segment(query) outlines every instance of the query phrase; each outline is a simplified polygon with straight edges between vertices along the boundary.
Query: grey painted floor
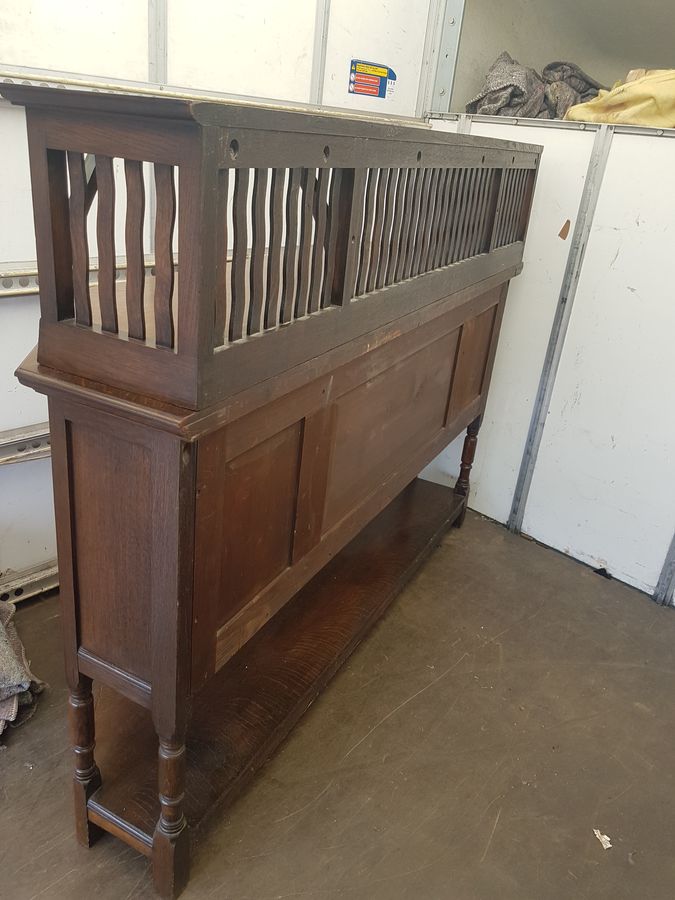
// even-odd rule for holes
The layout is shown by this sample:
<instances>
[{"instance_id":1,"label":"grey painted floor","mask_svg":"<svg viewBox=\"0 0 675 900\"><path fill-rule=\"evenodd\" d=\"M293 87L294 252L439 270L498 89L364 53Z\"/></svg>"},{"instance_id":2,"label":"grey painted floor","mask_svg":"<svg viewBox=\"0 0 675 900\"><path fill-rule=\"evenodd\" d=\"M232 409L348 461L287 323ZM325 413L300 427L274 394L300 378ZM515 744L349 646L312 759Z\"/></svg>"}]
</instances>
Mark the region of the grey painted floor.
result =
<instances>
[{"instance_id":1,"label":"grey painted floor","mask_svg":"<svg viewBox=\"0 0 675 900\"><path fill-rule=\"evenodd\" d=\"M675 720L675 611L657 607L642 595L470 514L462 531L453 531L238 803L214 822L196 851L187 898L347 900L538 900L542 898L641 898L671 900L675 895L675 792L672 751ZM37 673L50 681L51 689L31 723L13 732L0 756L0 897L5 898L88 898L126 900L153 896L146 861L109 836L88 852L75 845L70 817L68 754L56 600L22 605L17 621ZM605 851L593 834L594 827L611 837L612 848Z\"/></svg>"}]
</instances>

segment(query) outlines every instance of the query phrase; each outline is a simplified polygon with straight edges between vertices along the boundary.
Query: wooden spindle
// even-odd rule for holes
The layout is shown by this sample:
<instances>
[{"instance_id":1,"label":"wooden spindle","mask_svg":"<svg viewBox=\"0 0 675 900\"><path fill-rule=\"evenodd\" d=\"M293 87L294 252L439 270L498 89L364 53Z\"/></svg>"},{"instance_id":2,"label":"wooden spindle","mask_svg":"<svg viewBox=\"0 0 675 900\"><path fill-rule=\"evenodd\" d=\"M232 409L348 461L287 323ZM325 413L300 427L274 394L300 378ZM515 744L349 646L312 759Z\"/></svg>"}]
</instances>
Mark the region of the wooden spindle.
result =
<instances>
[{"instance_id":1,"label":"wooden spindle","mask_svg":"<svg viewBox=\"0 0 675 900\"><path fill-rule=\"evenodd\" d=\"M283 272L280 323L288 323L293 319L297 281L299 194L302 170L297 167L289 169L289 183L286 197L285 236L285 243L283 257Z\"/></svg>"},{"instance_id":2,"label":"wooden spindle","mask_svg":"<svg viewBox=\"0 0 675 900\"><path fill-rule=\"evenodd\" d=\"M534 188L536 170L530 169L524 171L524 188L517 229L516 239L520 241L525 239L532 201Z\"/></svg>"},{"instance_id":3,"label":"wooden spindle","mask_svg":"<svg viewBox=\"0 0 675 900\"><path fill-rule=\"evenodd\" d=\"M399 282L404 279L405 264L408 242L410 233L414 190L414 186L417 176L417 169L407 169L406 183L403 202L402 223L399 245L397 249L397 258L393 278L395 282Z\"/></svg>"},{"instance_id":4,"label":"wooden spindle","mask_svg":"<svg viewBox=\"0 0 675 900\"><path fill-rule=\"evenodd\" d=\"M463 446L459 476L455 485L454 490L455 495L464 498L461 514L456 521L456 527L461 527L465 517L467 507L470 488L470 474L475 456L477 442L477 438L481 423L481 415L469 424Z\"/></svg>"},{"instance_id":5,"label":"wooden spindle","mask_svg":"<svg viewBox=\"0 0 675 900\"><path fill-rule=\"evenodd\" d=\"M375 218L375 207L376 193L379 170L371 168L367 173L367 179L365 196L364 222L360 250L356 286L356 297L366 293L370 258L372 251L373 229Z\"/></svg>"},{"instance_id":6,"label":"wooden spindle","mask_svg":"<svg viewBox=\"0 0 675 900\"><path fill-rule=\"evenodd\" d=\"M118 333L118 321L116 301L116 262L114 224L115 190L113 161L111 157L96 155L97 184L98 190L97 235L98 257L99 261L98 288L102 330L113 333Z\"/></svg>"},{"instance_id":7,"label":"wooden spindle","mask_svg":"<svg viewBox=\"0 0 675 900\"><path fill-rule=\"evenodd\" d=\"M476 179L476 169L471 168L468 173L468 178L459 219L460 227L456 255L456 260L459 261L466 259L466 248L470 226Z\"/></svg>"},{"instance_id":8,"label":"wooden spindle","mask_svg":"<svg viewBox=\"0 0 675 900\"><path fill-rule=\"evenodd\" d=\"M391 243L393 227L393 214L398 174L398 169L390 168L388 172L383 218L383 229L375 285L376 289L380 289L386 284L386 276L391 250Z\"/></svg>"},{"instance_id":9,"label":"wooden spindle","mask_svg":"<svg viewBox=\"0 0 675 900\"><path fill-rule=\"evenodd\" d=\"M501 169L497 171L496 197L494 204L494 213L492 218L490 236L487 250L492 251L497 245L502 200L505 188L506 170Z\"/></svg>"},{"instance_id":10,"label":"wooden spindle","mask_svg":"<svg viewBox=\"0 0 675 900\"><path fill-rule=\"evenodd\" d=\"M87 228L86 192L87 180L85 170L84 154L68 150L67 157L70 186L69 213L72 256L72 277L75 318L77 323L87 326L92 325L91 303L89 283L89 260Z\"/></svg>"},{"instance_id":11,"label":"wooden spindle","mask_svg":"<svg viewBox=\"0 0 675 900\"><path fill-rule=\"evenodd\" d=\"M144 241L143 233L145 209L145 191L142 162L126 159L125 164L126 190L127 198L125 237L127 264L126 291L126 301L128 332L130 338L145 340L146 333L144 303L145 272Z\"/></svg>"},{"instance_id":12,"label":"wooden spindle","mask_svg":"<svg viewBox=\"0 0 675 900\"><path fill-rule=\"evenodd\" d=\"M489 169L484 171L484 181L479 210L475 236L474 255L482 253L484 248L486 228L494 175L494 171Z\"/></svg>"},{"instance_id":13,"label":"wooden spindle","mask_svg":"<svg viewBox=\"0 0 675 900\"><path fill-rule=\"evenodd\" d=\"M409 169L398 169L392 226L388 262L383 284L388 285L394 282L396 270L399 259L405 200L405 191Z\"/></svg>"},{"instance_id":14,"label":"wooden spindle","mask_svg":"<svg viewBox=\"0 0 675 900\"><path fill-rule=\"evenodd\" d=\"M407 243L402 278L406 279L410 277L413 269L414 251L416 245L417 231L418 227L422 187L424 176L424 169L416 169L412 198L409 226L407 233Z\"/></svg>"},{"instance_id":15,"label":"wooden spindle","mask_svg":"<svg viewBox=\"0 0 675 900\"><path fill-rule=\"evenodd\" d=\"M246 304L246 267L248 247L248 210L249 168L236 168L233 199L233 253L231 277L231 296L229 330L229 341L236 341L242 339L244 332L244 316Z\"/></svg>"},{"instance_id":16,"label":"wooden spindle","mask_svg":"<svg viewBox=\"0 0 675 900\"><path fill-rule=\"evenodd\" d=\"M467 169L463 168L456 173L453 185L453 190L449 215L450 226L448 230L447 241L445 252L446 265L451 265L454 261L458 231L460 223L461 203L462 203L467 175Z\"/></svg>"},{"instance_id":17,"label":"wooden spindle","mask_svg":"<svg viewBox=\"0 0 675 900\"><path fill-rule=\"evenodd\" d=\"M314 193L316 178L316 170L303 168L301 178L300 240L298 258L298 284L295 305L295 317L298 318L307 315L309 304L309 294L311 275L312 225L314 202Z\"/></svg>"},{"instance_id":18,"label":"wooden spindle","mask_svg":"<svg viewBox=\"0 0 675 900\"><path fill-rule=\"evenodd\" d=\"M250 296L247 326L248 335L259 333L262 327L262 315L265 299L265 287L264 268L266 248L266 201L268 178L268 168L256 168L254 174L254 179L252 195L252 243L249 280L250 286Z\"/></svg>"},{"instance_id":19,"label":"wooden spindle","mask_svg":"<svg viewBox=\"0 0 675 900\"><path fill-rule=\"evenodd\" d=\"M390 169L378 169L377 188L376 188L373 226L365 293L369 293L376 288L378 268L380 259L382 238L384 227L384 210Z\"/></svg>"},{"instance_id":20,"label":"wooden spindle","mask_svg":"<svg viewBox=\"0 0 675 900\"><path fill-rule=\"evenodd\" d=\"M314 215L315 223L314 243L312 247L311 278L310 293L308 307L310 313L318 311L321 305L321 298L324 267L324 259L326 235L328 190L330 175L330 169L319 169L316 182Z\"/></svg>"},{"instance_id":21,"label":"wooden spindle","mask_svg":"<svg viewBox=\"0 0 675 900\"><path fill-rule=\"evenodd\" d=\"M437 169L433 196L434 200L433 217L432 221L427 254L425 261L425 271L430 271L436 268L436 253L441 225L441 218L444 196L444 188L447 171L446 169Z\"/></svg>"},{"instance_id":22,"label":"wooden spindle","mask_svg":"<svg viewBox=\"0 0 675 900\"><path fill-rule=\"evenodd\" d=\"M441 210L434 259L434 268L442 267L445 263L445 259L444 255L446 239L450 225L449 216L453 182L457 170L449 168L445 170L445 176L443 180L442 191Z\"/></svg>"},{"instance_id":23,"label":"wooden spindle","mask_svg":"<svg viewBox=\"0 0 675 900\"><path fill-rule=\"evenodd\" d=\"M95 743L95 731L94 708L91 678L79 675L79 681L71 687L69 694L69 723L70 739L75 759L73 781L76 833L78 841L84 846L90 846L100 834L100 830L88 822L87 807L87 800L101 784L101 776L94 757Z\"/></svg>"},{"instance_id":24,"label":"wooden spindle","mask_svg":"<svg viewBox=\"0 0 675 900\"><path fill-rule=\"evenodd\" d=\"M227 325L229 298L228 267L228 214L229 168L221 168L218 173L217 186L216 221L214 238L216 245L215 302L214 315L214 347L222 346L225 342L225 329Z\"/></svg>"},{"instance_id":25,"label":"wooden spindle","mask_svg":"<svg viewBox=\"0 0 675 900\"><path fill-rule=\"evenodd\" d=\"M512 214L512 207L516 173L514 169L509 170L508 184L505 195L504 209L502 219L501 246L507 245L510 221Z\"/></svg>"},{"instance_id":26,"label":"wooden spindle","mask_svg":"<svg viewBox=\"0 0 675 900\"><path fill-rule=\"evenodd\" d=\"M423 171L422 185L420 194L419 213L415 235L415 240L411 272L412 277L419 275L422 269L422 260L426 250L425 237L428 232L428 211L430 196L432 169L426 167Z\"/></svg>"},{"instance_id":27,"label":"wooden spindle","mask_svg":"<svg viewBox=\"0 0 675 900\"><path fill-rule=\"evenodd\" d=\"M183 808L185 785L186 754L184 741L174 738L164 738L160 736L158 756L158 789L160 805L160 814L153 837L153 872L155 889L163 897L177 897L187 883L189 876L189 843L188 830Z\"/></svg>"},{"instance_id":28,"label":"wooden spindle","mask_svg":"<svg viewBox=\"0 0 675 900\"><path fill-rule=\"evenodd\" d=\"M279 319L279 299L281 260L281 249L283 229L283 197L286 178L286 169L274 168L271 175L269 220L270 224L269 246L268 251L267 291L265 310L265 327L269 328L277 326Z\"/></svg>"},{"instance_id":29,"label":"wooden spindle","mask_svg":"<svg viewBox=\"0 0 675 900\"><path fill-rule=\"evenodd\" d=\"M472 246L475 228L477 222L483 171L479 169L474 169L473 180L473 185L469 200L467 212L466 231L464 241L462 247L462 259L468 259L473 255L472 250Z\"/></svg>"},{"instance_id":30,"label":"wooden spindle","mask_svg":"<svg viewBox=\"0 0 675 900\"><path fill-rule=\"evenodd\" d=\"M158 347L174 348L174 326L172 305L174 288L173 236L176 216L176 199L173 166L155 163L154 169L156 192L155 257L155 282L154 301L155 339Z\"/></svg>"},{"instance_id":31,"label":"wooden spindle","mask_svg":"<svg viewBox=\"0 0 675 900\"><path fill-rule=\"evenodd\" d=\"M337 250L340 237L341 222L344 223L344 218L340 214L341 199L344 191L345 180L345 169L333 169L331 178L327 211L327 221L325 239L325 258L324 277L321 302L322 309L331 306L338 296L338 286L341 298L341 285L336 284L336 270Z\"/></svg>"},{"instance_id":32,"label":"wooden spindle","mask_svg":"<svg viewBox=\"0 0 675 900\"><path fill-rule=\"evenodd\" d=\"M343 218L346 228L343 239L338 242L339 257L338 262L338 272L342 272L342 285L337 284L337 302L343 305L349 302L355 297L360 245L363 227L364 201L366 189L367 169L361 167L347 170L341 201Z\"/></svg>"},{"instance_id":33,"label":"wooden spindle","mask_svg":"<svg viewBox=\"0 0 675 900\"><path fill-rule=\"evenodd\" d=\"M528 170L522 168L519 172L519 181L510 237L510 243L520 239L519 235L522 216L522 212L527 184Z\"/></svg>"}]
</instances>

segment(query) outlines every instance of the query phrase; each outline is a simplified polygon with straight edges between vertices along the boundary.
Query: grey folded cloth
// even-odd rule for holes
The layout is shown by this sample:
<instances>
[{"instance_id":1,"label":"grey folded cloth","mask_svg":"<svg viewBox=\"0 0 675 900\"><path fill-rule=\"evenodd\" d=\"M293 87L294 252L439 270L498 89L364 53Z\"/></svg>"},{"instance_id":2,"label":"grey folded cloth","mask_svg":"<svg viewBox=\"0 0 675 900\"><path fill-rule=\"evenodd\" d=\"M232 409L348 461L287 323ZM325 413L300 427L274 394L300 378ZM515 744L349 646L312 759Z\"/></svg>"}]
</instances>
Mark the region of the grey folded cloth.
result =
<instances>
[{"instance_id":1,"label":"grey folded cloth","mask_svg":"<svg viewBox=\"0 0 675 900\"><path fill-rule=\"evenodd\" d=\"M14 605L6 602L0 602L0 736L4 730L7 723L20 724L33 714L37 696L46 686L32 674L26 657L24 648L12 621L15 611Z\"/></svg>"},{"instance_id":2,"label":"grey folded cloth","mask_svg":"<svg viewBox=\"0 0 675 900\"><path fill-rule=\"evenodd\" d=\"M471 114L494 115L529 118L562 118L569 107L595 97L602 86L573 63L561 61L549 63L543 70L541 76L533 69L522 65L504 50L489 69L481 92L466 105L466 112Z\"/></svg>"}]
</instances>

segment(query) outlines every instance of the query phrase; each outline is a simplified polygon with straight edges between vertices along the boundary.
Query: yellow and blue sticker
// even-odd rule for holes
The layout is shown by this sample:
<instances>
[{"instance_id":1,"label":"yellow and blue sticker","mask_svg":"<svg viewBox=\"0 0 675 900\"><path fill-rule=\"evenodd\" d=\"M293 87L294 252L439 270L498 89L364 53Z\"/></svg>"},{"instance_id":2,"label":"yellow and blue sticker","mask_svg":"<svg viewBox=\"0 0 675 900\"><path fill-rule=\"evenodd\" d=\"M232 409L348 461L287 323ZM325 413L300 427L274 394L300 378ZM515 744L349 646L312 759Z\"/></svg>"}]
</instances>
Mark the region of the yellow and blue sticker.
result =
<instances>
[{"instance_id":1,"label":"yellow and blue sticker","mask_svg":"<svg viewBox=\"0 0 675 900\"><path fill-rule=\"evenodd\" d=\"M392 93L396 80L396 73L386 65L356 59L352 59L350 65L349 85L348 89L350 93L355 94L376 97L384 99Z\"/></svg>"}]
</instances>

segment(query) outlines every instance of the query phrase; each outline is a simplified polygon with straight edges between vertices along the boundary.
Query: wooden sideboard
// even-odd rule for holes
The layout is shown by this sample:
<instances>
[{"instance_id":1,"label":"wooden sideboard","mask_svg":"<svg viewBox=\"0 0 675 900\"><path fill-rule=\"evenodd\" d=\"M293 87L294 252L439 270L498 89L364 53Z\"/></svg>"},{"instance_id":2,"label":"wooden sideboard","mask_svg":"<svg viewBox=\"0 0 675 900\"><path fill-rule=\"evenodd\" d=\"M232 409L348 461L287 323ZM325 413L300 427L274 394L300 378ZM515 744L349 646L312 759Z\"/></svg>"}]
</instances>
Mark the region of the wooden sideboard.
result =
<instances>
[{"instance_id":1,"label":"wooden sideboard","mask_svg":"<svg viewBox=\"0 0 675 900\"><path fill-rule=\"evenodd\" d=\"M540 148L328 113L175 98L72 91L4 84L2 94L26 108L41 301L39 346L18 370L19 380L49 397L59 564L75 775L77 838L86 845L105 829L151 858L156 887L163 896L176 896L187 883L190 830L217 804L232 798L263 763L449 526L463 521L480 418L484 410L509 279L519 273ZM454 491L415 479L424 466L467 428L461 471ZM92 681L105 686L97 701L95 752Z\"/></svg>"}]
</instances>

